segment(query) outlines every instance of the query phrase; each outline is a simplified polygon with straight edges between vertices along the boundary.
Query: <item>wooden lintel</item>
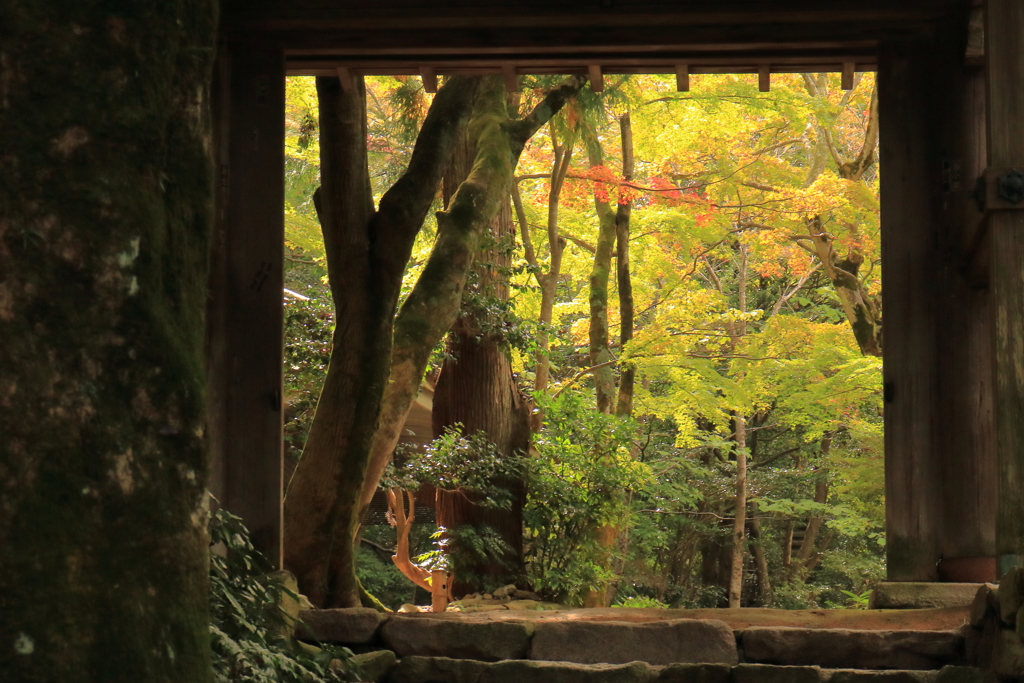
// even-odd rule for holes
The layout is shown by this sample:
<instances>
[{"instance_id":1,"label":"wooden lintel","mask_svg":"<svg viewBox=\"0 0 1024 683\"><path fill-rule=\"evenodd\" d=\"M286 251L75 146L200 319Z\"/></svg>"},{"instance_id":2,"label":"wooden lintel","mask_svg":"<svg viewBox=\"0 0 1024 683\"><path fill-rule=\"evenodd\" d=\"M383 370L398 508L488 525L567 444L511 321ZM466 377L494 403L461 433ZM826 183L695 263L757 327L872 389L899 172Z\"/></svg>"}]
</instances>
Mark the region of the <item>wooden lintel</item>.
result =
<instances>
[{"instance_id":1,"label":"wooden lintel","mask_svg":"<svg viewBox=\"0 0 1024 683\"><path fill-rule=\"evenodd\" d=\"M438 88L438 81L435 69L431 67L420 67L420 75L425 92L430 93L436 93Z\"/></svg>"},{"instance_id":2,"label":"wooden lintel","mask_svg":"<svg viewBox=\"0 0 1024 683\"><path fill-rule=\"evenodd\" d=\"M520 89L518 75L515 66L510 64L502 65L502 74L507 93L514 93L519 92Z\"/></svg>"},{"instance_id":3,"label":"wooden lintel","mask_svg":"<svg viewBox=\"0 0 1024 683\"><path fill-rule=\"evenodd\" d=\"M758 67L758 83L760 92L769 92L771 87L770 76L770 66L767 64L760 64Z\"/></svg>"},{"instance_id":4,"label":"wooden lintel","mask_svg":"<svg viewBox=\"0 0 1024 683\"><path fill-rule=\"evenodd\" d=\"M844 62L842 66L841 79L841 88L846 91L852 90L854 86L854 80L855 64L852 62Z\"/></svg>"},{"instance_id":5,"label":"wooden lintel","mask_svg":"<svg viewBox=\"0 0 1024 683\"><path fill-rule=\"evenodd\" d=\"M587 66L591 87L594 92L602 92L604 89L604 80L601 66L599 65L592 64Z\"/></svg>"},{"instance_id":6,"label":"wooden lintel","mask_svg":"<svg viewBox=\"0 0 1024 683\"><path fill-rule=\"evenodd\" d=\"M351 69L347 67L337 67L337 75L341 84L342 90L347 93L355 91L355 83Z\"/></svg>"},{"instance_id":7,"label":"wooden lintel","mask_svg":"<svg viewBox=\"0 0 1024 683\"><path fill-rule=\"evenodd\" d=\"M690 72L689 65L685 63L676 64L676 77L677 91L682 92L688 92L690 89Z\"/></svg>"}]
</instances>

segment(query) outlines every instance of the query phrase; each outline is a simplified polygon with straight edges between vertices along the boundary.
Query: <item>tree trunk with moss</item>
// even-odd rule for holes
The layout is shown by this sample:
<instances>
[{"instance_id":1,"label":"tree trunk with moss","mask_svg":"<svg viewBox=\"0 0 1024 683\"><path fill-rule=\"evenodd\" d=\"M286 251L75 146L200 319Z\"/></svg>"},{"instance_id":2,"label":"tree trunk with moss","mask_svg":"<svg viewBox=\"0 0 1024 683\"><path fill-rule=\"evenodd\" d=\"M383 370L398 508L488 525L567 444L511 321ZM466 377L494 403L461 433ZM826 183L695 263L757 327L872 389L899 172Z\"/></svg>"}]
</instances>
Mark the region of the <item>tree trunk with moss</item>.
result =
<instances>
[{"instance_id":1,"label":"tree trunk with moss","mask_svg":"<svg viewBox=\"0 0 1024 683\"><path fill-rule=\"evenodd\" d=\"M472 107L478 84L473 78L452 78L440 89L425 120L407 170L374 209L367 165L365 90L361 79L345 91L337 78L317 78L320 113L322 183L317 202L323 232L336 319L332 357L303 455L289 484L285 501L285 566L296 574L301 591L317 606L359 607L360 592L354 569L354 537L358 527L361 494L369 463L372 440L380 418L381 403L391 367L392 327L403 274L417 233L433 200L444 169Z\"/></svg>"},{"instance_id":2,"label":"tree trunk with moss","mask_svg":"<svg viewBox=\"0 0 1024 683\"><path fill-rule=\"evenodd\" d=\"M610 278L612 253L616 242L616 212L612 209L609 201L594 194L595 208L599 223L599 229L589 282L589 364L595 368L593 372L597 408L600 413L611 413L615 407L615 388L614 371L609 363L612 359L609 341L608 298L608 287ZM603 151L598 140L591 140L589 144L589 161L592 168L604 165Z\"/></svg>"},{"instance_id":3,"label":"tree trunk with moss","mask_svg":"<svg viewBox=\"0 0 1024 683\"><path fill-rule=\"evenodd\" d=\"M381 411L381 418L372 440L366 477L360 477L361 507L368 505L397 444L405 417L418 390L431 352L455 322L461 305L463 291L481 239L508 194L515 165L526 143L581 87L583 79L571 78L550 92L526 118L514 121L508 119L500 78L485 78L478 81L479 94L467 136L476 141L476 151L468 176L451 199L449 208L438 214L438 236L424 270L395 319L393 357Z\"/></svg>"},{"instance_id":4,"label":"tree trunk with moss","mask_svg":"<svg viewBox=\"0 0 1024 683\"><path fill-rule=\"evenodd\" d=\"M0 278L0 588L0 677L12 681L210 681L208 563L203 344L212 196L211 135L208 100L216 21L216 3L203 0L170 0L165 3L62 3L16 0L0 8Z\"/></svg>"}]
</instances>

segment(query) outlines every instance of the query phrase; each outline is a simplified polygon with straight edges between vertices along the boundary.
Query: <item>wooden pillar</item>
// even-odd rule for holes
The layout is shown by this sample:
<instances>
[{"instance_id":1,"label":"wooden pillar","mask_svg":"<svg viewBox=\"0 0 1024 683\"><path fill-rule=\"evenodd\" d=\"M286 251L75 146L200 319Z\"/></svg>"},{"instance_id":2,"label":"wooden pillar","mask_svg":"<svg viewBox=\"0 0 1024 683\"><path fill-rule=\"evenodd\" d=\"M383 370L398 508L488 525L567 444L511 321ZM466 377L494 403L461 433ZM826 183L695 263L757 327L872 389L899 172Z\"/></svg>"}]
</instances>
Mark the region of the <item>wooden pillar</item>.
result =
<instances>
[{"instance_id":1,"label":"wooden pillar","mask_svg":"<svg viewBox=\"0 0 1024 683\"><path fill-rule=\"evenodd\" d=\"M880 117L881 219L885 334L884 341L885 449L888 579L896 581L932 581L937 579L939 519L939 474L934 457L936 299L935 294L935 181L938 165L934 144L936 112L929 83L934 45L927 41L884 45L880 55L878 78Z\"/></svg>"},{"instance_id":2,"label":"wooden pillar","mask_svg":"<svg viewBox=\"0 0 1024 683\"><path fill-rule=\"evenodd\" d=\"M214 466L211 489L223 508L245 520L255 545L277 568L282 564L282 389L284 190L284 61L281 51L235 46L221 53L215 80L214 120L218 186L215 240L212 256L208 323L209 427Z\"/></svg>"},{"instance_id":3,"label":"wooden pillar","mask_svg":"<svg viewBox=\"0 0 1024 683\"><path fill-rule=\"evenodd\" d=\"M1024 548L1024 209L1022 201L1016 209L993 212L989 219L991 292L994 321L996 436L999 479L996 537L1000 573L1013 566L1020 566ZM1024 171L1024 6L1020 0L986 0L986 45L988 100L988 137L989 167L996 169L1015 167Z\"/></svg>"},{"instance_id":4,"label":"wooden pillar","mask_svg":"<svg viewBox=\"0 0 1024 683\"><path fill-rule=\"evenodd\" d=\"M992 348L986 268L975 268L980 262L974 239L979 214L969 194L987 165L985 134L985 89L983 69L976 65L967 65L963 48L969 18L963 15L946 27L937 42L932 77L936 108L942 118L936 139L940 163L938 206L938 258L935 264L938 306L936 336L937 415L935 457L941 470L941 518L939 578L943 581L995 581L995 512L997 493L992 381Z\"/></svg>"}]
</instances>

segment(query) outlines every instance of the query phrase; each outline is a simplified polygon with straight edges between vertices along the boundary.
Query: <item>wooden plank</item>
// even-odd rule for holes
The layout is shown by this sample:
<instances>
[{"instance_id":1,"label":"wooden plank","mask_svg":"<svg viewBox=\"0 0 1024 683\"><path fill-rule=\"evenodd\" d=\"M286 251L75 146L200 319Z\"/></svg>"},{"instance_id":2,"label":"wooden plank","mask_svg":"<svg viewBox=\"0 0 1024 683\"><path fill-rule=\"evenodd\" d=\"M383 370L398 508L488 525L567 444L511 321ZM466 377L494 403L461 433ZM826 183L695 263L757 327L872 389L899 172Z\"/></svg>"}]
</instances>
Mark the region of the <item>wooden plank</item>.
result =
<instances>
[{"instance_id":1,"label":"wooden plank","mask_svg":"<svg viewBox=\"0 0 1024 683\"><path fill-rule=\"evenodd\" d=\"M429 40L412 41L387 47L371 45L362 41L356 44L331 45L319 47L296 45L284 49L286 56L346 56L353 57L382 56L396 57L411 56L447 57L467 55L472 57L510 55L518 56L559 54L564 55L594 54L611 55L627 54L640 55L658 55L699 53L708 55L738 53L783 55L804 54L859 54L873 58L879 44L879 39L859 39L823 41L760 41L680 42L678 34L674 40L655 43L634 41L629 42L611 41L606 43L570 44L555 43L539 44L532 43L516 44L514 40L490 45L485 49L448 44L439 45Z\"/></svg>"},{"instance_id":2,"label":"wooden plank","mask_svg":"<svg viewBox=\"0 0 1024 683\"><path fill-rule=\"evenodd\" d=\"M852 90L854 86L855 62L844 62L842 66L841 77L841 88L847 91Z\"/></svg>"},{"instance_id":3,"label":"wooden plank","mask_svg":"<svg viewBox=\"0 0 1024 683\"><path fill-rule=\"evenodd\" d=\"M502 74L507 93L516 93L520 91L519 78L515 66L511 64L504 64L501 68Z\"/></svg>"},{"instance_id":4,"label":"wooden plank","mask_svg":"<svg viewBox=\"0 0 1024 683\"><path fill-rule=\"evenodd\" d=\"M283 324L282 291L284 222L284 61L281 52L239 49L230 54L226 110L221 106L216 137L226 145L226 160L221 158L217 232L214 261L223 270L211 284L210 353L210 380L219 383L216 419L211 421L217 466L222 474L220 504L246 521L254 544L272 563L280 567L282 550L282 346Z\"/></svg>"},{"instance_id":5,"label":"wooden plank","mask_svg":"<svg viewBox=\"0 0 1024 683\"><path fill-rule=\"evenodd\" d=\"M437 93L438 85L437 73L433 67L421 67L419 70L425 92L430 93Z\"/></svg>"},{"instance_id":6,"label":"wooden plank","mask_svg":"<svg viewBox=\"0 0 1024 683\"><path fill-rule=\"evenodd\" d=\"M604 79L601 65L591 64L587 66L587 70L591 89L595 92L602 92L604 89Z\"/></svg>"},{"instance_id":7,"label":"wooden plank","mask_svg":"<svg viewBox=\"0 0 1024 683\"><path fill-rule=\"evenodd\" d=\"M1024 211L995 212L990 218L992 303L994 316L996 438L999 469L999 493L996 532L1000 571L1024 564L1024 435ZM988 0L986 7L986 46L988 90L988 137L989 165L993 167L1024 166L1024 135L1020 126L1024 118L1024 45L1021 40L1024 30L1024 4L1017 0Z\"/></svg>"},{"instance_id":8,"label":"wooden plank","mask_svg":"<svg viewBox=\"0 0 1024 683\"><path fill-rule=\"evenodd\" d=\"M689 65L685 63L676 64L676 75L677 91L682 92L688 92L690 89L690 74Z\"/></svg>"},{"instance_id":9,"label":"wooden plank","mask_svg":"<svg viewBox=\"0 0 1024 683\"><path fill-rule=\"evenodd\" d=\"M940 469L934 458L935 381L935 228L934 181L936 164L934 114L937 108L931 103L932 42L885 45L880 56L878 80L880 124L881 208L882 263L886 323L884 347L886 512L887 522L887 573L890 580L936 581L940 522Z\"/></svg>"},{"instance_id":10,"label":"wooden plank","mask_svg":"<svg viewBox=\"0 0 1024 683\"><path fill-rule=\"evenodd\" d=\"M765 64L760 64L758 67L758 84L760 92L770 92L770 75L771 71L769 65Z\"/></svg>"}]
</instances>

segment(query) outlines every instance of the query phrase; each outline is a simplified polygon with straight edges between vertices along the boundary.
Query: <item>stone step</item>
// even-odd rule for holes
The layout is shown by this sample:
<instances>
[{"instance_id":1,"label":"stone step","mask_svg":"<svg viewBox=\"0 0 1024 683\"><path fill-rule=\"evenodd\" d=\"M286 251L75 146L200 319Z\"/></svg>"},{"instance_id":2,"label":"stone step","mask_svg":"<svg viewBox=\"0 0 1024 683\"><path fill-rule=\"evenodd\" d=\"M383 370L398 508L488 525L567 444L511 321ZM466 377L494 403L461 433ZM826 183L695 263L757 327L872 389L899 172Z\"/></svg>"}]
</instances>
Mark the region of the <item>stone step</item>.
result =
<instances>
[{"instance_id":1,"label":"stone step","mask_svg":"<svg viewBox=\"0 0 1024 683\"><path fill-rule=\"evenodd\" d=\"M509 618L497 620L458 615L465 618L441 618L427 614L383 615L370 610L314 610L301 614L307 625L307 637L360 649L387 648L400 657L436 657L493 662L504 660L556 661L583 664L622 664L637 661L659 666L677 663L735 665L741 662L785 666L818 666L832 669L915 670L937 670L946 665L962 664L965 659L964 636L956 631L814 629L777 627L754 627L734 630L722 621L711 619L673 619L661 621L631 622Z\"/></svg>"},{"instance_id":2,"label":"stone step","mask_svg":"<svg viewBox=\"0 0 1024 683\"><path fill-rule=\"evenodd\" d=\"M935 671L907 670L870 671L799 666L783 666L756 664L678 664L655 666L640 661L621 664L589 664L526 660L510 660L490 663L473 660L438 657L407 656L401 659L384 683L999 683L992 673L969 667L947 666Z\"/></svg>"},{"instance_id":3,"label":"stone step","mask_svg":"<svg viewBox=\"0 0 1024 683\"><path fill-rule=\"evenodd\" d=\"M814 665L831 668L933 670L946 665L962 663L965 659L964 635L955 631L863 631L840 629L767 628L749 628L737 631L738 639L745 661L781 665Z\"/></svg>"}]
</instances>

